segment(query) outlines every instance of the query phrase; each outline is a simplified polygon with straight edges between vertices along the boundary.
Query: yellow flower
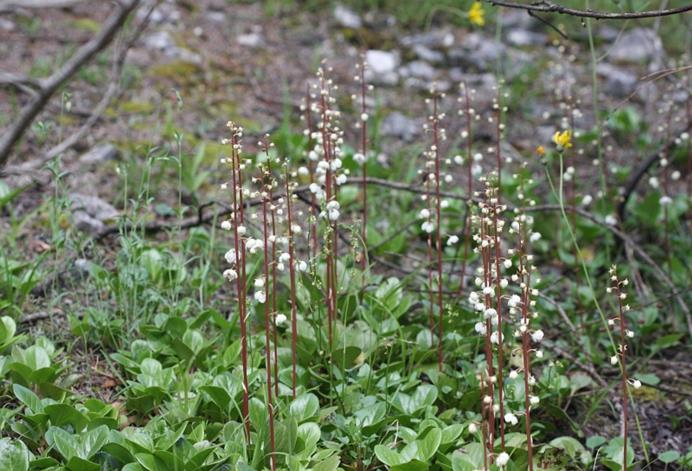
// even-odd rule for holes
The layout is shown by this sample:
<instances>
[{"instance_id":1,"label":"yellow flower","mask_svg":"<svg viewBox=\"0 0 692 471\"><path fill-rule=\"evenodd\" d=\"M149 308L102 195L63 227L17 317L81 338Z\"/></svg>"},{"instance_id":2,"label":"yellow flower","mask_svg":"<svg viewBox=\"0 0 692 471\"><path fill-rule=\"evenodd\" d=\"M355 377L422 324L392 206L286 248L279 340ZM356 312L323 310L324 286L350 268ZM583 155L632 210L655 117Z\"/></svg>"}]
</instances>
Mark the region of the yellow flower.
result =
<instances>
[{"instance_id":1,"label":"yellow flower","mask_svg":"<svg viewBox=\"0 0 692 471\"><path fill-rule=\"evenodd\" d=\"M482 26L485 24L484 11L481 2L477 1L472 4L468 14L469 21L473 24L477 26Z\"/></svg>"},{"instance_id":2,"label":"yellow flower","mask_svg":"<svg viewBox=\"0 0 692 471\"><path fill-rule=\"evenodd\" d=\"M553 141L559 148L564 149L568 149L572 147L571 138L572 140L572 134L570 130L560 132L556 131L553 137Z\"/></svg>"},{"instance_id":3,"label":"yellow flower","mask_svg":"<svg viewBox=\"0 0 692 471\"><path fill-rule=\"evenodd\" d=\"M541 145L539 145L536 149L536 153L540 156L546 155L545 154L545 148Z\"/></svg>"}]
</instances>

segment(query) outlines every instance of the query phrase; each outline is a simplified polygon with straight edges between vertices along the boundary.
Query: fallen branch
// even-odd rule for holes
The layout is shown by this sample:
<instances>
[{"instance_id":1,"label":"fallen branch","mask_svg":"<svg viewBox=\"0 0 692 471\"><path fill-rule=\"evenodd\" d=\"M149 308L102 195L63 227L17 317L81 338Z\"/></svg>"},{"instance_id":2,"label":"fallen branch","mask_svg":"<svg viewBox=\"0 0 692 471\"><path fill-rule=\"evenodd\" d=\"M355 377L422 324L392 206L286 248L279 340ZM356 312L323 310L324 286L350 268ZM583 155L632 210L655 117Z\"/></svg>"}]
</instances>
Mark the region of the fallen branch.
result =
<instances>
[{"instance_id":1,"label":"fallen branch","mask_svg":"<svg viewBox=\"0 0 692 471\"><path fill-rule=\"evenodd\" d=\"M140 0L128 0L120 3L114 12L105 22L100 32L76 51L59 70L47 78L39 81L40 86L31 102L24 106L11 127L0 139L0 168L4 167L8 160L14 147L24 134L38 114L43 110L55 92L75 74L78 70L98 53L111 43L117 32L121 29L130 13L138 6Z\"/></svg>"},{"instance_id":2,"label":"fallen branch","mask_svg":"<svg viewBox=\"0 0 692 471\"><path fill-rule=\"evenodd\" d=\"M64 8L73 6L76 4L84 2L86 0L0 0L0 11L6 10L10 10L18 8L32 9L53 8Z\"/></svg>"},{"instance_id":3,"label":"fallen branch","mask_svg":"<svg viewBox=\"0 0 692 471\"><path fill-rule=\"evenodd\" d=\"M489 3L495 6L526 10L528 12L532 12L555 13L584 18L588 18L614 20L621 20L651 18L675 15L684 13L692 10L692 4L670 9L655 10L636 12L606 12L591 10L581 10L567 7L545 0L541 0L530 4L516 3L511 1L499 0L485 0Z\"/></svg>"},{"instance_id":4,"label":"fallen branch","mask_svg":"<svg viewBox=\"0 0 692 471\"><path fill-rule=\"evenodd\" d=\"M102 98L86 121L79 129L64 140L49 150L36 164L40 165L58 156L76 145L101 117L112 100L122 92L119 83L122 75L122 71L129 51L134 45L148 25L151 15L160 2L159 1L152 4L145 16L139 24L134 32L121 48L113 65L110 82Z\"/></svg>"}]
</instances>

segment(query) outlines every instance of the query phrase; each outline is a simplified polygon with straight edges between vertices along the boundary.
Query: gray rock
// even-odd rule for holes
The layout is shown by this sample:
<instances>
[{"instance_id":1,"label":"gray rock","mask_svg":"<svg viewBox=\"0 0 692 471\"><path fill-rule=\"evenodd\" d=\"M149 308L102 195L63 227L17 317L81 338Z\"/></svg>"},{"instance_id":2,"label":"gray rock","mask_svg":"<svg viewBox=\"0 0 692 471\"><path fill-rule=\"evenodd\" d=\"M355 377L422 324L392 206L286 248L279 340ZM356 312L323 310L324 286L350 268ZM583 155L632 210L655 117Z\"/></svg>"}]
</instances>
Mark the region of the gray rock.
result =
<instances>
[{"instance_id":1,"label":"gray rock","mask_svg":"<svg viewBox=\"0 0 692 471\"><path fill-rule=\"evenodd\" d=\"M471 33L461 43L459 47L450 50L448 54L453 64L465 67L471 67L481 72L492 70L496 68L498 61L501 62L506 78L512 78L519 74L527 65L531 64L533 59L532 55L524 51L510 48L498 41L496 41L479 33Z\"/></svg>"},{"instance_id":2,"label":"gray rock","mask_svg":"<svg viewBox=\"0 0 692 471\"><path fill-rule=\"evenodd\" d=\"M75 211L72 215L72 220L74 225L78 230L94 235L100 232L105 228L105 224L99 220L92 217L84 211Z\"/></svg>"},{"instance_id":3,"label":"gray rock","mask_svg":"<svg viewBox=\"0 0 692 471\"><path fill-rule=\"evenodd\" d=\"M118 155L118 151L116 147L111 144L101 144L91 149L80 157L80 162L88 164L101 163L111 160L115 160Z\"/></svg>"},{"instance_id":4,"label":"gray rock","mask_svg":"<svg viewBox=\"0 0 692 471\"><path fill-rule=\"evenodd\" d=\"M362 27L362 21L359 15L349 8L343 5L339 4L334 8L333 16L335 20L339 26L346 28L356 29Z\"/></svg>"},{"instance_id":5,"label":"gray rock","mask_svg":"<svg viewBox=\"0 0 692 471\"><path fill-rule=\"evenodd\" d=\"M15 28L15 24L11 21L7 19L0 17L0 30L9 31L13 31Z\"/></svg>"},{"instance_id":6,"label":"gray rock","mask_svg":"<svg viewBox=\"0 0 692 471\"><path fill-rule=\"evenodd\" d=\"M144 44L147 48L162 51L176 47L175 41L170 33L166 31L157 31L147 35L144 39Z\"/></svg>"},{"instance_id":7,"label":"gray rock","mask_svg":"<svg viewBox=\"0 0 692 471\"><path fill-rule=\"evenodd\" d=\"M84 278L89 275L91 270L94 265L93 262L83 258L80 258L75 260L73 268L73 272L76 278L80 279Z\"/></svg>"},{"instance_id":8,"label":"gray rock","mask_svg":"<svg viewBox=\"0 0 692 471\"><path fill-rule=\"evenodd\" d=\"M381 135L397 137L407 141L411 141L420 133L421 127L421 123L417 120L407 117L399 112L395 111L386 116L383 121L381 127Z\"/></svg>"},{"instance_id":9,"label":"gray rock","mask_svg":"<svg viewBox=\"0 0 692 471\"><path fill-rule=\"evenodd\" d=\"M149 20L151 23L159 25L161 24L174 23L179 22L181 18L181 12L177 9L173 0L167 0L169 1L162 2L152 10ZM143 7L137 10L137 17L139 20L143 20L149 10L154 3L154 0L148 0L143 3Z\"/></svg>"},{"instance_id":10,"label":"gray rock","mask_svg":"<svg viewBox=\"0 0 692 471\"><path fill-rule=\"evenodd\" d=\"M251 48L256 48L264 45L264 40L261 34L257 32L252 32L250 33L242 34L237 36L236 40L239 45Z\"/></svg>"},{"instance_id":11,"label":"gray rock","mask_svg":"<svg viewBox=\"0 0 692 471\"><path fill-rule=\"evenodd\" d=\"M226 15L221 11L211 10L206 12L205 11L205 16L211 21L213 22L222 23L226 21Z\"/></svg>"},{"instance_id":12,"label":"gray rock","mask_svg":"<svg viewBox=\"0 0 692 471\"><path fill-rule=\"evenodd\" d=\"M405 65L400 68L400 74L404 77L414 77L422 79L432 80L436 74L436 70L432 66L426 62L422 61L414 61Z\"/></svg>"},{"instance_id":13,"label":"gray rock","mask_svg":"<svg viewBox=\"0 0 692 471\"><path fill-rule=\"evenodd\" d=\"M379 84L388 85L395 85L398 81L398 76L397 69L400 63L400 58L398 53L394 52L379 50L370 50L366 52L367 75L366 80Z\"/></svg>"},{"instance_id":14,"label":"gray rock","mask_svg":"<svg viewBox=\"0 0 692 471\"><path fill-rule=\"evenodd\" d=\"M202 63L202 57L198 54L188 49L177 46L173 36L167 31L161 31L152 33L144 38L144 45L148 48L160 52L168 58L181 60L187 62L198 64Z\"/></svg>"},{"instance_id":15,"label":"gray rock","mask_svg":"<svg viewBox=\"0 0 692 471\"><path fill-rule=\"evenodd\" d=\"M608 56L612 61L625 63L660 62L663 57L664 52L661 40L654 30L645 28L634 28L634 29L624 32L617 40L613 46L608 50Z\"/></svg>"},{"instance_id":16,"label":"gray rock","mask_svg":"<svg viewBox=\"0 0 692 471\"><path fill-rule=\"evenodd\" d=\"M522 46L541 45L546 43L547 36L543 34L522 29L512 29L507 32L506 39L512 45L522 47Z\"/></svg>"},{"instance_id":17,"label":"gray rock","mask_svg":"<svg viewBox=\"0 0 692 471\"><path fill-rule=\"evenodd\" d=\"M413 45L412 50L417 57L422 60L434 63L440 63L444 61L444 54L440 52L423 45Z\"/></svg>"},{"instance_id":18,"label":"gray rock","mask_svg":"<svg viewBox=\"0 0 692 471\"><path fill-rule=\"evenodd\" d=\"M453 34L447 30L434 30L427 32L405 36L400 39L401 44L406 47L412 48L415 46L423 46L427 48L447 48L453 46L455 38Z\"/></svg>"},{"instance_id":19,"label":"gray rock","mask_svg":"<svg viewBox=\"0 0 692 471\"><path fill-rule=\"evenodd\" d=\"M613 96L619 98L623 98L629 95L635 90L638 80L636 75L626 70L607 63L599 63L596 68L597 72L604 80L604 91Z\"/></svg>"},{"instance_id":20,"label":"gray rock","mask_svg":"<svg viewBox=\"0 0 692 471\"><path fill-rule=\"evenodd\" d=\"M465 38L460 47L450 50L450 57L456 62L466 65L470 65L480 70L486 70L492 67L502 55L502 51L506 48L503 44L499 42L476 33L472 33Z\"/></svg>"},{"instance_id":21,"label":"gray rock","mask_svg":"<svg viewBox=\"0 0 692 471\"><path fill-rule=\"evenodd\" d=\"M110 204L97 196L88 195L80 193L72 193L68 195L74 216L79 213L83 213L87 216L101 222L111 221L115 219L119 216L119 211Z\"/></svg>"},{"instance_id":22,"label":"gray rock","mask_svg":"<svg viewBox=\"0 0 692 471\"><path fill-rule=\"evenodd\" d=\"M518 28L523 29L532 29L538 26L538 21L523 10L511 9L500 9L497 19L501 24L504 29Z\"/></svg>"}]
</instances>

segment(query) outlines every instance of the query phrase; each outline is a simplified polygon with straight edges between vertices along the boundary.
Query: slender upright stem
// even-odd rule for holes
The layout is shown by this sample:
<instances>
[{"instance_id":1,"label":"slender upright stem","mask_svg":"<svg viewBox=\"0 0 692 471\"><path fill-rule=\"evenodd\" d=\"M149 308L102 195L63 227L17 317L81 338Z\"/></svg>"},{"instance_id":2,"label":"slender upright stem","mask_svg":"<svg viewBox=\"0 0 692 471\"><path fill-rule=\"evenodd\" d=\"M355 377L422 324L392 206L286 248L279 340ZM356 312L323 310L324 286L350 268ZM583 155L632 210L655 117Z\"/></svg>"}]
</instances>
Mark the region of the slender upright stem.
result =
<instances>
[{"instance_id":1,"label":"slender upright stem","mask_svg":"<svg viewBox=\"0 0 692 471\"><path fill-rule=\"evenodd\" d=\"M443 368L443 333L444 313L443 298L442 275L442 256L441 227L442 223L441 214L441 199L440 180L441 176L440 167L439 131L438 102L438 95L433 96L433 118L432 122L433 128L433 133L435 173L435 194L436 228L437 273L437 300L439 312L438 329L438 368L441 372Z\"/></svg>"},{"instance_id":2,"label":"slender upright stem","mask_svg":"<svg viewBox=\"0 0 692 471\"><path fill-rule=\"evenodd\" d=\"M364 158L362 169L362 195L363 199L362 218L362 232L363 256L361 261L363 270L367 269L367 219L368 211L367 188L367 120L362 117L367 116L366 99L366 87L364 70L365 68L365 61L361 59L360 70L360 101L361 109L360 132L360 139L361 153Z\"/></svg>"},{"instance_id":3,"label":"slender upright stem","mask_svg":"<svg viewBox=\"0 0 692 471\"><path fill-rule=\"evenodd\" d=\"M470 214L471 216L471 199L473 195L472 156L472 125L471 118L470 91L467 84L464 82L465 100L466 128L467 135L466 152L466 157L465 161L466 165L467 181L467 209L465 217L466 219L464 239L464 253L462 262L461 277L459 289L459 294L462 294L466 276L468 253L470 243L471 233Z\"/></svg>"},{"instance_id":4,"label":"slender upright stem","mask_svg":"<svg viewBox=\"0 0 692 471\"><path fill-rule=\"evenodd\" d=\"M270 319L271 315L269 298L268 300L265 295L264 307L265 321L265 359L266 363L265 368L266 372L267 392L267 405L269 422L270 444L270 461L272 471L275 471L275 447L272 386L271 349L271 341L270 337L271 323ZM264 289L267 290L269 286L269 273L268 220L267 216L268 210L267 205L266 188L264 183L267 176L262 170L262 207L263 229L264 256L263 261Z\"/></svg>"},{"instance_id":5,"label":"slender upright stem","mask_svg":"<svg viewBox=\"0 0 692 471\"><path fill-rule=\"evenodd\" d=\"M237 147L239 145L237 133L233 131L231 143L232 147L231 157L232 161L232 224L234 232L234 248L237 271L236 286L238 296L239 316L241 335L241 355L243 382L243 395L242 410L245 433L248 444L250 437L249 404L248 363L246 312L246 295L244 286L245 264L245 242L239 232L239 227L243 222L242 217L243 213L242 196L242 178L240 164L240 157Z\"/></svg>"},{"instance_id":6,"label":"slender upright stem","mask_svg":"<svg viewBox=\"0 0 692 471\"><path fill-rule=\"evenodd\" d=\"M296 396L297 370L297 314L296 291L295 268L293 231L292 220L292 194L290 187L289 168L287 163L286 165L285 179L287 210L288 234L289 268L290 288L291 314L291 338L292 360L292 393L294 400Z\"/></svg>"}]
</instances>

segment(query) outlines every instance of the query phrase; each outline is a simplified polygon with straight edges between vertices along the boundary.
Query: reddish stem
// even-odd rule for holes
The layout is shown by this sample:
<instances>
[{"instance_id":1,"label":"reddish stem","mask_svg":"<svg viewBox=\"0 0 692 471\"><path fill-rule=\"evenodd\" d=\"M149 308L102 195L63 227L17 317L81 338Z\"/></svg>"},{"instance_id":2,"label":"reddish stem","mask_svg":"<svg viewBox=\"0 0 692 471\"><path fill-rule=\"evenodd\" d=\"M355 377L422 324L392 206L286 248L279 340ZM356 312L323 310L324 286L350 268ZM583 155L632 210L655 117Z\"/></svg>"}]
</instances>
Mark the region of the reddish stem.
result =
<instances>
[{"instance_id":1,"label":"reddish stem","mask_svg":"<svg viewBox=\"0 0 692 471\"><path fill-rule=\"evenodd\" d=\"M297 367L297 315L296 292L295 267L294 252L294 246L292 220L292 205L291 207L292 194L290 190L290 183L288 165L286 165L286 172L285 177L287 209L288 233L289 267L290 289L291 311L291 337L292 359L292 390L293 398L296 399Z\"/></svg>"},{"instance_id":2,"label":"reddish stem","mask_svg":"<svg viewBox=\"0 0 692 471\"><path fill-rule=\"evenodd\" d=\"M267 392L267 405L269 420L270 446L270 461L272 471L275 471L275 458L274 454L275 450L274 423L273 413L271 361L270 318L271 317L269 301L265 295L264 309L265 313L265 347L266 363L265 368L266 372ZM262 203L263 229L264 255L263 262L264 284L265 294L269 284L269 259L268 236L267 203L267 198L263 194ZM266 176L262 171L262 193L264 194L266 190L264 183Z\"/></svg>"}]
</instances>

